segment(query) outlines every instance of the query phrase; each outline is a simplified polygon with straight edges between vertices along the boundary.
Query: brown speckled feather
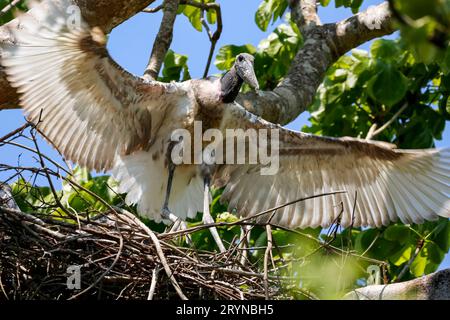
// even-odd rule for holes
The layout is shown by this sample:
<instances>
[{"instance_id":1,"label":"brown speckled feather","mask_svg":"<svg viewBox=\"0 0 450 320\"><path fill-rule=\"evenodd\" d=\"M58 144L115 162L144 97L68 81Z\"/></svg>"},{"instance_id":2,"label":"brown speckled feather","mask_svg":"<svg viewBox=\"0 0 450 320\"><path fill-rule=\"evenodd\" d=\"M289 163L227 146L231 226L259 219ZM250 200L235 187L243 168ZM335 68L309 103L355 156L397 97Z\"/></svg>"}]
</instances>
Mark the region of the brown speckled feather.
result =
<instances>
[{"instance_id":1,"label":"brown speckled feather","mask_svg":"<svg viewBox=\"0 0 450 320\"><path fill-rule=\"evenodd\" d=\"M276 175L260 175L260 164L230 165L226 164L219 166L214 179L216 187L225 187L222 200L229 203L229 210L235 210L242 216L249 216L300 198L337 191L345 191L345 193L307 200L278 210L272 221L288 227L326 227L339 218L343 226L381 226L400 219L404 223L420 223L426 220L435 220L439 216L450 217L450 149L434 150L397 150L393 145L382 142L373 142L352 138L330 138L291 131L265 121L254 116L237 104L229 104L226 109L222 124L222 130L234 128L279 129L279 170ZM265 222L270 214L258 219ZM356 207L353 211L356 198Z\"/></svg>"},{"instance_id":2,"label":"brown speckled feather","mask_svg":"<svg viewBox=\"0 0 450 320\"><path fill-rule=\"evenodd\" d=\"M106 39L99 28L90 29L83 21L80 28L70 29L61 17L65 17L64 4L69 5L69 1L62 1L61 6L49 1L47 6L38 6L33 11L33 15L28 14L19 17L21 28L14 33L16 40L16 45L4 46L2 62L11 84L16 87L21 95L21 104L26 111L29 120L34 123L47 139L68 159L82 166L101 171L111 169L119 156L124 156L140 150L148 150L153 137L165 113L170 113L176 102L176 96L185 93L179 85L155 82L147 83L125 71L111 59L105 47Z\"/></svg>"}]
</instances>

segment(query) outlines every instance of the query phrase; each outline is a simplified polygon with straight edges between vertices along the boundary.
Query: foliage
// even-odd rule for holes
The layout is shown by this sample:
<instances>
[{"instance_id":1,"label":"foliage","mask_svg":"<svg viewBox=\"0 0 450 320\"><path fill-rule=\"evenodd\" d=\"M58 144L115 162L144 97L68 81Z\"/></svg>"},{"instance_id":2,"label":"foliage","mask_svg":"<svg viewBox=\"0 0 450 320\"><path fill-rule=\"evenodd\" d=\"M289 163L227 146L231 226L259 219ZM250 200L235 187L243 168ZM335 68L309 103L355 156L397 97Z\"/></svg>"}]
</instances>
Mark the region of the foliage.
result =
<instances>
[{"instance_id":1,"label":"foliage","mask_svg":"<svg viewBox=\"0 0 450 320\"><path fill-rule=\"evenodd\" d=\"M23 12L27 10L26 1L27 0L22 0L11 10L10 10L5 13L4 14L0 13L0 25L1 25L13 19L16 13L21 11ZM11 3L11 1L9 0L0 0L0 11Z\"/></svg>"},{"instance_id":2,"label":"foliage","mask_svg":"<svg viewBox=\"0 0 450 320\"><path fill-rule=\"evenodd\" d=\"M353 13L357 13L359 10L363 2L363 0L335 0L335 7L337 8L342 7L349 8L351 9ZM321 5L324 6L324 7L329 5L331 1L332 0L320 0Z\"/></svg>"},{"instance_id":3,"label":"foliage","mask_svg":"<svg viewBox=\"0 0 450 320\"><path fill-rule=\"evenodd\" d=\"M386 129L378 135L377 139L392 142L403 148L433 148L435 139L441 139L446 121L450 119L450 104L448 100L450 92L450 55L447 49L440 48L429 39L435 30L447 25L448 1L439 1L439 10L428 4L422 10L423 2L398 0L398 9L418 19L424 18L420 27L401 26L402 37L395 41L381 39L373 42L370 52L357 49L340 59L330 68L314 102L309 109L311 126L301 128L306 132L334 136L346 136L365 137L374 122L380 126L393 117L401 108L405 108L399 117ZM449 250L450 224L446 218L435 222L428 222L422 225L410 225L396 224L380 229L348 229L334 234L329 230L312 230L302 231L306 236L300 241L297 236L281 230L274 231L275 241L281 250L275 258L290 262L290 267L284 270L285 274L303 274L302 285L313 296L333 298L338 293L358 285L366 285L368 277L367 268L375 263L383 269L382 277L389 281L397 281L399 275L405 280L435 271ZM244 52L255 55L255 71L262 89L273 89L287 72L291 62L302 43L302 38L296 26L290 20L289 14L285 14L288 2L284 0L262 0L255 16L255 22L262 31L266 30L284 15L286 20L277 26L267 39L262 40L257 48L249 44L223 46L218 52L215 64L221 70L226 71L231 67L237 54ZM342 264L342 254L330 254L319 250L325 242L351 252ZM252 232L251 245L263 247L268 239L264 229L260 229ZM335 7L346 7L357 13L363 0L335 0ZM228 240L238 236L238 229L221 230L222 235ZM254 262L262 258L263 252L257 249L251 256ZM204 244L211 243L210 234L204 233ZM213 208L214 214L219 215L226 208ZM321 6L328 6L331 0L321 0ZM299 290L297 298L305 298L305 292ZM341 280L335 281L337 265ZM292 284L292 293L297 292L298 284ZM328 237L324 232L332 233Z\"/></svg>"},{"instance_id":4,"label":"foliage","mask_svg":"<svg viewBox=\"0 0 450 320\"><path fill-rule=\"evenodd\" d=\"M163 70L162 71L162 77L159 78L160 81L168 82L173 81L183 81L191 79L187 62L189 58L185 55L178 54L173 51L169 49L165 57Z\"/></svg>"},{"instance_id":5,"label":"foliage","mask_svg":"<svg viewBox=\"0 0 450 320\"><path fill-rule=\"evenodd\" d=\"M442 67L448 71L450 61L449 57L448 44L450 37L450 1L432 0L427 2L418 0L395 0L393 3L402 37L410 46L413 52L420 61L427 63L431 63L435 61L439 61Z\"/></svg>"},{"instance_id":6,"label":"foliage","mask_svg":"<svg viewBox=\"0 0 450 320\"><path fill-rule=\"evenodd\" d=\"M365 137L373 123L383 124L394 116L396 112L406 104L406 109L392 124L376 138L392 142L403 148L426 148L434 146L434 139L441 139L445 125L445 121L449 119L449 115L445 107L448 96L447 75L440 70L438 64L426 64L416 61L414 56L401 41L378 40L373 42L370 54L360 50L354 50L351 55L342 57L329 71L310 110L312 112L311 127L302 130L332 136L346 135L350 136Z\"/></svg>"},{"instance_id":7,"label":"foliage","mask_svg":"<svg viewBox=\"0 0 450 320\"><path fill-rule=\"evenodd\" d=\"M180 4L178 10L178 14L183 14L189 21L194 28L199 32L203 31L202 18L202 11L200 8L188 5ZM217 14L215 10L209 9L211 10L206 11L206 21L210 24L215 24L217 21ZM208 0L198 1L194 0L194 2L203 3L207 4L208 3L212 3L216 1L212 0Z\"/></svg>"},{"instance_id":8,"label":"foliage","mask_svg":"<svg viewBox=\"0 0 450 320\"><path fill-rule=\"evenodd\" d=\"M296 25L290 20L290 16L287 14L285 23L280 24L267 38L261 41L257 48L249 44L239 46L233 45L227 45L220 48L215 63L218 69L226 71L232 66L236 55L240 53L248 53L255 56L255 73L258 79L261 89L268 90L273 89L287 72L291 62L303 42L299 31Z\"/></svg>"},{"instance_id":9,"label":"foliage","mask_svg":"<svg viewBox=\"0 0 450 320\"><path fill-rule=\"evenodd\" d=\"M287 8L288 4L287 0L263 0L260 4L255 14L255 21L257 25L262 31L266 31L271 21L274 23L278 19L282 17L285 12Z\"/></svg>"}]
</instances>

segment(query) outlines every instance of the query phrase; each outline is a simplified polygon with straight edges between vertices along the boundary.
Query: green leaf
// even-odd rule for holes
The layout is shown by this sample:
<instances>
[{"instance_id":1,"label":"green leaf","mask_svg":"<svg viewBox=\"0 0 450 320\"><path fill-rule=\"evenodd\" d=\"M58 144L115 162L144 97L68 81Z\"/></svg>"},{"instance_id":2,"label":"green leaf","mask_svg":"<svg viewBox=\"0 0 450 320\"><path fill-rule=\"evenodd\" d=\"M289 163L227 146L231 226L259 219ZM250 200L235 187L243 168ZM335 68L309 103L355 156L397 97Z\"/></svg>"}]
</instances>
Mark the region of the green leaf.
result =
<instances>
[{"instance_id":1,"label":"green leaf","mask_svg":"<svg viewBox=\"0 0 450 320\"><path fill-rule=\"evenodd\" d=\"M353 0L351 4L352 13L356 14L359 10L363 2L363 0Z\"/></svg>"},{"instance_id":2,"label":"green leaf","mask_svg":"<svg viewBox=\"0 0 450 320\"><path fill-rule=\"evenodd\" d=\"M389 259L395 266L399 266L403 264L409 260L415 248L415 245L408 244L404 246L399 250L390 256Z\"/></svg>"},{"instance_id":3,"label":"green leaf","mask_svg":"<svg viewBox=\"0 0 450 320\"><path fill-rule=\"evenodd\" d=\"M410 236L410 228L404 225L391 225L385 230L383 234L384 238L390 241L397 241L402 244L405 244L408 240Z\"/></svg>"},{"instance_id":4,"label":"green leaf","mask_svg":"<svg viewBox=\"0 0 450 320\"><path fill-rule=\"evenodd\" d=\"M419 277L424 275L425 273L425 269L427 265L427 257L422 255L422 253L418 253L420 254L416 256L410 267L410 270L412 274L416 277Z\"/></svg>"},{"instance_id":5,"label":"green leaf","mask_svg":"<svg viewBox=\"0 0 450 320\"><path fill-rule=\"evenodd\" d=\"M274 22L283 15L286 10L288 5L287 0L263 0L260 4L255 14L255 21L257 25L262 31L266 31L271 20Z\"/></svg>"},{"instance_id":6,"label":"green leaf","mask_svg":"<svg viewBox=\"0 0 450 320\"><path fill-rule=\"evenodd\" d=\"M371 79L368 84L368 91L372 98L387 106L391 106L395 104L401 100L405 95L407 91L408 85L408 79L399 71L390 65L383 65L382 70Z\"/></svg>"},{"instance_id":7,"label":"green leaf","mask_svg":"<svg viewBox=\"0 0 450 320\"><path fill-rule=\"evenodd\" d=\"M215 24L217 20L217 14L215 10L208 10L206 15L208 23L211 24Z\"/></svg>"},{"instance_id":8,"label":"green leaf","mask_svg":"<svg viewBox=\"0 0 450 320\"><path fill-rule=\"evenodd\" d=\"M266 31L272 16L273 12L273 8L274 2L276 0L265 0L260 3L260 4L255 14L255 21L257 25L262 31Z\"/></svg>"},{"instance_id":9,"label":"green leaf","mask_svg":"<svg viewBox=\"0 0 450 320\"><path fill-rule=\"evenodd\" d=\"M196 30L201 32L202 31L201 14L201 9L192 6L186 5L184 8L182 13L187 17L191 24Z\"/></svg>"},{"instance_id":10,"label":"green leaf","mask_svg":"<svg viewBox=\"0 0 450 320\"><path fill-rule=\"evenodd\" d=\"M175 81L184 81L190 79L189 69L187 64L188 58L186 55L176 54L173 50L169 50L166 55L164 62L164 67L162 71L162 78L159 79L164 82Z\"/></svg>"},{"instance_id":11,"label":"green leaf","mask_svg":"<svg viewBox=\"0 0 450 320\"><path fill-rule=\"evenodd\" d=\"M369 56L367 51L359 49L353 49L351 52L354 57L361 61L365 61Z\"/></svg>"},{"instance_id":12,"label":"green leaf","mask_svg":"<svg viewBox=\"0 0 450 320\"><path fill-rule=\"evenodd\" d=\"M256 52L256 48L249 44L240 46L232 45L228 45L221 47L217 55L216 59L215 64L219 70L229 70L234 63L236 56L241 53L246 53L253 54Z\"/></svg>"},{"instance_id":13,"label":"green leaf","mask_svg":"<svg viewBox=\"0 0 450 320\"><path fill-rule=\"evenodd\" d=\"M397 60L402 51L397 42L389 40L381 39L377 40L375 40L371 46L370 50L371 54L374 58L382 59L390 61L394 61Z\"/></svg>"},{"instance_id":14,"label":"green leaf","mask_svg":"<svg viewBox=\"0 0 450 320\"><path fill-rule=\"evenodd\" d=\"M27 2L26 0L22 0L5 13L0 14L0 25L4 24L10 21L16 17L19 13L24 12L28 10L26 3ZM0 10L4 9L8 5L13 1L9 0L0 0Z\"/></svg>"}]
</instances>

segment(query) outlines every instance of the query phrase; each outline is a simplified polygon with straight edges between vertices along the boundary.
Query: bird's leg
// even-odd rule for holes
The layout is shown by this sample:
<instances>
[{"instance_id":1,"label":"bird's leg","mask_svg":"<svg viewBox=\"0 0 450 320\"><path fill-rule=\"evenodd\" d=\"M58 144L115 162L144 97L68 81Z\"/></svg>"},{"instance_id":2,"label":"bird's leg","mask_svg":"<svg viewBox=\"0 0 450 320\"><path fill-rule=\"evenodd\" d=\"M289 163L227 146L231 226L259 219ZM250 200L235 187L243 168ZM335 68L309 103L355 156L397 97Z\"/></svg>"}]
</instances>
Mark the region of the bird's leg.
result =
<instances>
[{"instance_id":1,"label":"bird's leg","mask_svg":"<svg viewBox=\"0 0 450 320\"><path fill-rule=\"evenodd\" d=\"M170 220L173 224L171 231L185 230L187 227L186 223L172 213L168 207L169 199L171 191L175 169L176 167L174 163L169 159L169 164L168 166L169 172L166 191L165 198L163 206L161 210L161 215L163 219ZM188 234L186 236L186 240L189 245L192 241Z\"/></svg>"},{"instance_id":2,"label":"bird's leg","mask_svg":"<svg viewBox=\"0 0 450 320\"><path fill-rule=\"evenodd\" d=\"M173 179L175 168L176 166L169 159L169 163L168 168L169 172L165 197L164 203L161 212L161 216L165 219L172 221L174 223L176 223L178 219L169 209L168 206L170 194L172 186Z\"/></svg>"},{"instance_id":3,"label":"bird's leg","mask_svg":"<svg viewBox=\"0 0 450 320\"><path fill-rule=\"evenodd\" d=\"M202 220L204 224L210 224L214 223L214 221L210 213L210 179L209 175L208 175L204 177L204 205L203 216ZM213 226L209 228L209 229L219 249L222 253L226 251L226 249L221 240L217 230L215 226Z\"/></svg>"}]
</instances>

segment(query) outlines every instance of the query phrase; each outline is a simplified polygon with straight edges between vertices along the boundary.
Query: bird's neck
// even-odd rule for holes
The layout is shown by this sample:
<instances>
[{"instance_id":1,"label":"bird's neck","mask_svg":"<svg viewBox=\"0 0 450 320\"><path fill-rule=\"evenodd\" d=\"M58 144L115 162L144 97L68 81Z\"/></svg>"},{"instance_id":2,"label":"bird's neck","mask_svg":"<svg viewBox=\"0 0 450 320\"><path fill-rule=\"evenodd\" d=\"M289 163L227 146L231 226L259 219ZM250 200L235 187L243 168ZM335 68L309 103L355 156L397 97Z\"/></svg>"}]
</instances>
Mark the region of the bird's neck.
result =
<instances>
[{"instance_id":1,"label":"bird's neck","mask_svg":"<svg viewBox=\"0 0 450 320\"><path fill-rule=\"evenodd\" d=\"M243 83L243 79L238 75L236 70L234 66L221 78L221 95L223 103L229 103L233 102L236 98L238 94Z\"/></svg>"}]
</instances>

